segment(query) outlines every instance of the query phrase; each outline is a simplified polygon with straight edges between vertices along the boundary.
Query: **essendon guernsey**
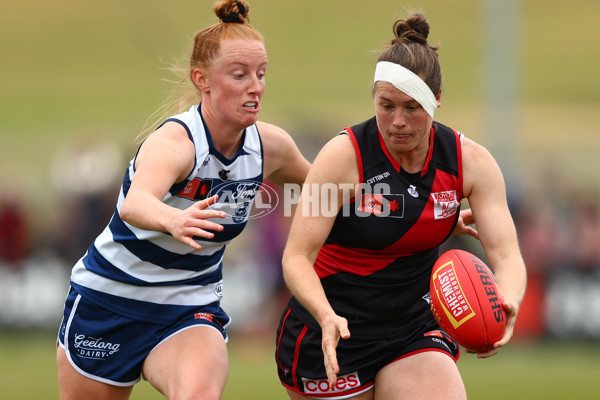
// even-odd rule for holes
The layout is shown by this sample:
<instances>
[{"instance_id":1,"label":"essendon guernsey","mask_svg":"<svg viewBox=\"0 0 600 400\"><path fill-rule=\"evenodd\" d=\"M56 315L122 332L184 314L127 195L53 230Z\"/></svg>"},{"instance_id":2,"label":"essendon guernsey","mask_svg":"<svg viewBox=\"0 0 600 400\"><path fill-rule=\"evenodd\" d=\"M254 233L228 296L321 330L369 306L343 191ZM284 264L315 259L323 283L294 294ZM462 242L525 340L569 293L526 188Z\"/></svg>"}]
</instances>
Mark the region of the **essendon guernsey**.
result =
<instances>
[{"instance_id":1,"label":"essendon guernsey","mask_svg":"<svg viewBox=\"0 0 600 400\"><path fill-rule=\"evenodd\" d=\"M438 256L438 248L449 236L457 223L462 196L462 179L461 134L439 123L434 123L431 131L429 153L423 171L415 174L406 173L389 153L378 131L375 117L342 132L349 135L355 148L363 192L353 199L354 204L338 214L331 232L320 252L314 266L330 302L336 313L348 319L353 337L378 335L382 336L402 334L409 321L415 318L432 318L426 298L429 291L429 279L433 265ZM302 314L305 321L316 328L315 322L307 311L293 298L294 309ZM373 323L382 328L372 332Z\"/></svg>"}]
</instances>

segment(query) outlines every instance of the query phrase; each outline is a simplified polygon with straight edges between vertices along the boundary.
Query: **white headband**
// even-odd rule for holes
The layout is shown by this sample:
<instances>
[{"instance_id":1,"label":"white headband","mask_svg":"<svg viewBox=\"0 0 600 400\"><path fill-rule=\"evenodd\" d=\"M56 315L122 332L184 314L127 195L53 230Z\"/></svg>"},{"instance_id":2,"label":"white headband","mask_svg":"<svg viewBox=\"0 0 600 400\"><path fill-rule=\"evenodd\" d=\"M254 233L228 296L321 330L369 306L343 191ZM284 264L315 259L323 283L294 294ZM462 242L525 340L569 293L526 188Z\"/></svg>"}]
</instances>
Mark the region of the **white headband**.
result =
<instances>
[{"instance_id":1,"label":"white headband","mask_svg":"<svg viewBox=\"0 0 600 400\"><path fill-rule=\"evenodd\" d=\"M374 79L374 83L381 81L389 82L395 87L409 96L416 100L431 117L433 120L434 111L437 107L437 101L435 96L431 90L423 80L417 75L401 65L394 63L385 61L377 62Z\"/></svg>"}]
</instances>

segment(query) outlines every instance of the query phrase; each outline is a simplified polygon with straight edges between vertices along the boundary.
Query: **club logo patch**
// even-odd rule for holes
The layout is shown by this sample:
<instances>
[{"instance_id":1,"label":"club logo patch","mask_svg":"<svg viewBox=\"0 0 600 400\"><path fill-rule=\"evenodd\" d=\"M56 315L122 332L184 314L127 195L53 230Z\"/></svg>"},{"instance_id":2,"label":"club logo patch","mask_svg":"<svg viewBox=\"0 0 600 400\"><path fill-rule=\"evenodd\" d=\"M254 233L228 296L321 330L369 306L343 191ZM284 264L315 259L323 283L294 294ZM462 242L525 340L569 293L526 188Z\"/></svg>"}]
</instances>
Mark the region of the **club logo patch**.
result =
<instances>
[{"instance_id":1,"label":"club logo patch","mask_svg":"<svg viewBox=\"0 0 600 400\"><path fill-rule=\"evenodd\" d=\"M455 215L459 209L460 205L457 194L455 190L450 190L452 191L435 192L431 194L434 204L434 219L442 219L451 217Z\"/></svg>"}]
</instances>

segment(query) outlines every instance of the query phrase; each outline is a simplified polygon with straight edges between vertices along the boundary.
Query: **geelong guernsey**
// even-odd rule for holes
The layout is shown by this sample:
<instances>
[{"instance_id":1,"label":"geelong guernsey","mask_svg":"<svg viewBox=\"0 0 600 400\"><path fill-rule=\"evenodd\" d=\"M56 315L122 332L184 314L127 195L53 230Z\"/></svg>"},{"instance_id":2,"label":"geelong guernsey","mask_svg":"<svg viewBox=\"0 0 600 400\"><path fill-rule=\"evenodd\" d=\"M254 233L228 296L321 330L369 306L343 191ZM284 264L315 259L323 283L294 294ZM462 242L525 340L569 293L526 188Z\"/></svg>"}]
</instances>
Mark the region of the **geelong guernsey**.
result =
<instances>
[{"instance_id":1,"label":"geelong guernsey","mask_svg":"<svg viewBox=\"0 0 600 400\"><path fill-rule=\"evenodd\" d=\"M436 122L431 130L429 151L425 166L420 173L412 174L405 172L390 154L377 128L376 120L373 118L342 132L349 135L355 148L360 177L365 189L353 199L349 207L343 207L338 214L331 231L314 264L330 303L337 314L347 318L352 337L377 337L406 334L412 330L412 324L432 319L428 304L429 280L433 265L438 256L438 248L449 236L457 223L462 196L462 177L461 134ZM309 325L314 322L305 309L295 306Z\"/></svg>"},{"instance_id":2,"label":"geelong guernsey","mask_svg":"<svg viewBox=\"0 0 600 400\"><path fill-rule=\"evenodd\" d=\"M199 201L215 194L219 195L218 203L210 207L226 212L227 217L214 220L225 227L222 232L216 232L212 240L196 238L203 248L197 251L177 240L167 233L139 229L122 220L119 213L135 172L135 157L131 160L122 184L115 212L108 225L73 268L71 276L71 285L86 298L120 314L143 320L164 324L174 316L197 310L199 306L212 305L216 307L223 296L222 261L226 245L244 229L256 194L262 182L263 174L263 158L261 141L256 125L250 126L245 130L242 144L236 155L229 160L216 150L201 114L199 105L195 105L188 110L167 120L181 124L186 130L196 149L195 167L187 179L172 186L164 198L163 203L176 208L184 209Z\"/></svg>"}]
</instances>

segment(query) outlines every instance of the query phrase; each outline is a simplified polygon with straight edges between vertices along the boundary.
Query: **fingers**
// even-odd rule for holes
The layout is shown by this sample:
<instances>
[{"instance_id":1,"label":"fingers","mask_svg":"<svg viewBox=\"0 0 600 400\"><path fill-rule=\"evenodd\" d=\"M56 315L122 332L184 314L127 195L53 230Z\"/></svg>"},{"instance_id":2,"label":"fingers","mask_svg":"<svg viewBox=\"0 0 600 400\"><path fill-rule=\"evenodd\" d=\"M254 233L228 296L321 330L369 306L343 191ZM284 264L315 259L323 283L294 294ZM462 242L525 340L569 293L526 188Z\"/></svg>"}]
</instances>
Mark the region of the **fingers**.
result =
<instances>
[{"instance_id":1,"label":"fingers","mask_svg":"<svg viewBox=\"0 0 600 400\"><path fill-rule=\"evenodd\" d=\"M465 209L460 211L460 216L463 220L466 225L470 225L475 223L474 217L471 209Z\"/></svg>"},{"instance_id":2,"label":"fingers","mask_svg":"<svg viewBox=\"0 0 600 400\"><path fill-rule=\"evenodd\" d=\"M488 358L493 356L499 352L499 347L497 348L495 348L486 352L480 353L477 354L477 358Z\"/></svg>"},{"instance_id":3,"label":"fingers","mask_svg":"<svg viewBox=\"0 0 600 400\"><path fill-rule=\"evenodd\" d=\"M348 328L348 324L346 319L343 319L338 327L339 332L339 336L343 339L349 339L350 337L350 332Z\"/></svg>"},{"instance_id":4,"label":"fingers","mask_svg":"<svg viewBox=\"0 0 600 400\"><path fill-rule=\"evenodd\" d=\"M214 232L220 232L224 230L224 226L218 223L208 220L214 218L222 218L226 217L226 213L221 211L213 210L196 210L190 215L191 219L189 223L187 235L192 236L209 239L214 238Z\"/></svg>"},{"instance_id":5,"label":"fingers","mask_svg":"<svg viewBox=\"0 0 600 400\"><path fill-rule=\"evenodd\" d=\"M508 344L512 337L514 332L514 328L516 319L517 309L512 303L504 301L503 306L507 314L507 321L505 331L503 337L495 343L494 342L493 348L486 352L479 353L468 349L464 349L469 353L477 353L477 358L487 358L497 354L502 347Z\"/></svg>"},{"instance_id":6,"label":"fingers","mask_svg":"<svg viewBox=\"0 0 600 400\"><path fill-rule=\"evenodd\" d=\"M467 226L466 228L465 226L465 233L477 239L479 239L478 231L475 229Z\"/></svg>"},{"instance_id":7,"label":"fingers","mask_svg":"<svg viewBox=\"0 0 600 400\"><path fill-rule=\"evenodd\" d=\"M196 203L190 207L196 210L194 217L199 219L224 218L228 215L225 212L207 208L212 205L217 203L219 196L215 195L203 200ZM214 229L207 226L206 229ZM201 213L197 212L201 210Z\"/></svg>"},{"instance_id":8,"label":"fingers","mask_svg":"<svg viewBox=\"0 0 600 400\"><path fill-rule=\"evenodd\" d=\"M201 250L202 248L203 247L191 238L193 237L184 237L186 236L179 238L180 241L185 244L195 249L196 250Z\"/></svg>"},{"instance_id":9,"label":"fingers","mask_svg":"<svg viewBox=\"0 0 600 400\"><path fill-rule=\"evenodd\" d=\"M183 243L197 250L202 249L201 245L196 242L193 238L211 239L215 237L215 232L220 232L224 230L224 226L210 220L218 218L224 218L228 215L225 212L207 208L217 202L219 197L217 194L201 201L195 203L187 209L182 211L181 215L174 224L174 228L170 231L174 236Z\"/></svg>"},{"instance_id":10,"label":"fingers","mask_svg":"<svg viewBox=\"0 0 600 400\"><path fill-rule=\"evenodd\" d=\"M346 319L341 317L337 317L333 324L329 324L326 326L322 326L322 347L324 355L324 362L329 385L333 388L337 382L337 376L339 369L337 358L336 348L340 338L345 339L350 339L350 332L348 328L348 324Z\"/></svg>"},{"instance_id":11,"label":"fingers","mask_svg":"<svg viewBox=\"0 0 600 400\"><path fill-rule=\"evenodd\" d=\"M324 363L328 379L330 386L334 386L337 381L337 374L339 371L339 366L337 360L337 354L336 349L338 341L340 336L337 333L336 329L334 333L329 330L322 330L322 347L324 358Z\"/></svg>"},{"instance_id":12,"label":"fingers","mask_svg":"<svg viewBox=\"0 0 600 400\"><path fill-rule=\"evenodd\" d=\"M219 210L206 209L210 206L217 203L219 196L215 195L196 203L190 207L191 211L191 217L193 218L192 227L197 228L195 232L191 235L210 239L214 237L214 233L207 231L223 231L223 226L215 222L208 220L215 218L224 218L228 215L224 212Z\"/></svg>"},{"instance_id":13,"label":"fingers","mask_svg":"<svg viewBox=\"0 0 600 400\"><path fill-rule=\"evenodd\" d=\"M329 384L330 387L334 387L337 382L337 374L339 371L339 366L337 360L337 356L336 352L335 347L331 346L327 346L324 350L324 360L326 372Z\"/></svg>"},{"instance_id":14,"label":"fingers","mask_svg":"<svg viewBox=\"0 0 600 400\"><path fill-rule=\"evenodd\" d=\"M465 352L469 353L470 354L477 354L477 358L488 358L498 353L500 349L501 345L499 345L499 341L493 345L493 348L485 352L480 352L480 351L467 348L464 348Z\"/></svg>"},{"instance_id":15,"label":"fingers","mask_svg":"<svg viewBox=\"0 0 600 400\"><path fill-rule=\"evenodd\" d=\"M220 232L224 230L224 227L221 225L213 222L207 221L199 221L196 226L190 234L190 236L194 237L198 237L208 239L212 239L215 235L213 231Z\"/></svg>"},{"instance_id":16,"label":"fingers","mask_svg":"<svg viewBox=\"0 0 600 400\"><path fill-rule=\"evenodd\" d=\"M215 195L200 201L197 203L200 209L204 210L205 209L211 205L215 204L218 200L219 196L216 194Z\"/></svg>"}]
</instances>

